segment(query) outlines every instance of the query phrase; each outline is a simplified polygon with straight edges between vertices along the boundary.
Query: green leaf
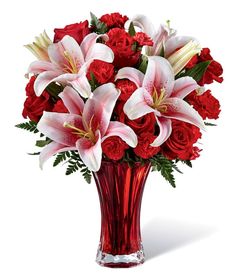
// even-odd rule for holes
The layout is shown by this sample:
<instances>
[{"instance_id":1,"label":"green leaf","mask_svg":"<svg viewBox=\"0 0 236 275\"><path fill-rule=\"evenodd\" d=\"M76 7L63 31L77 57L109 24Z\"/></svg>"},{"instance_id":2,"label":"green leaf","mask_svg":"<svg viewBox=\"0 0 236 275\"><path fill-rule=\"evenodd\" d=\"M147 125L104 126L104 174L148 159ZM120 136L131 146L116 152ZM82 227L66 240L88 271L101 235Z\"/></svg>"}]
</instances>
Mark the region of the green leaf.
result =
<instances>
[{"instance_id":1,"label":"green leaf","mask_svg":"<svg viewBox=\"0 0 236 275\"><path fill-rule=\"evenodd\" d=\"M141 60L142 60L139 66L138 70L145 74L147 69L148 62L148 58L146 56L142 55Z\"/></svg>"},{"instance_id":2,"label":"green leaf","mask_svg":"<svg viewBox=\"0 0 236 275\"><path fill-rule=\"evenodd\" d=\"M37 140L35 145L38 147L44 147L53 141L49 140L51 139L48 139L44 140Z\"/></svg>"},{"instance_id":3,"label":"green leaf","mask_svg":"<svg viewBox=\"0 0 236 275\"><path fill-rule=\"evenodd\" d=\"M181 160L182 163L185 164L191 168L192 168L192 164L190 160Z\"/></svg>"},{"instance_id":4,"label":"green leaf","mask_svg":"<svg viewBox=\"0 0 236 275\"><path fill-rule=\"evenodd\" d=\"M132 21L129 26L128 32L130 36L135 36L136 32Z\"/></svg>"},{"instance_id":5,"label":"green leaf","mask_svg":"<svg viewBox=\"0 0 236 275\"><path fill-rule=\"evenodd\" d=\"M59 95L58 97L59 93L61 93L63 90L63 86L55 83L56 82L54 82L50 83L46 88L46 91L56 100L60 99L59 98Z\"/></svg>"},{"instance_id":6,"label":"green leaf","mask_svg":"<svg viewBox=\"0 0 236 275\"><path fill-rule=\"evenodd\" d=\"M53 166L54 167L61 163L62 162L66 160L67 156L67 152L60 152L62 153L58 153L54 161Z\"/></svg>"},{"instance_id":7,"label":"green leaf","mask_svg":"<svg viewBox=\"0 0 236 275\"><path fill-rule=\"evenodd\" d=\"M93 31L97 33L98 34L103 34L107 32L108 30L108 29L107 25L103 22L102 22L91 12L90 11L91 21L90 23L91 25L94 29Z\"/></svg>"},{"instance_id":8,"label":"green leaf","mask_svg":"<svg viewBox=\"0 0 236 275\"><path fill-rule=\"evenodd\" d=\"M40 155L40 152L35 152L33 153L26 153L29 155Z\"/></svg>"},{"instance_id":9,"label":"green leaf","mask_svg":"<svg viewBox=\"0 0 236 275\"><path fill-rule=\"evenodd\" d=\"M89 82L91 87L92 93L99 85L99 84L96 79L94 74L91 70L90 74L91 80L89 80Z\"/></svg>"},{"instance_id":10,"label":"green leaf","mask_svg":"<svg viewBox=\"0 0 236 275\"><path fill-rule=\"evenodd\" d=\"M26 122L15 125L15 127L29 131L33 133L37 133L39 132L37 128L37 123L33 121L29 121L27 122Z\"/></svg>"},{"instance_id":11,"label":"green leaf","mask_svg":"<svg viewBox=\"0 0 236 275\"><path fill-rule=\"evenodd\" d=\"M217 125L209 122L205 122L203 123L207 126L217 126Z\"/></svg>"},{"instance_id":12,"label":"green leaf","mask_svg":"<svg viewBox=\"0 0 236 275\"><path fill-rule=\"evenodd\" d=\"M151 158L152 170L153 171L160 171L162 175L174 188L176 187L175 183L175 179L173 173L173 169L177 170L176 169L177 166L176 166L173 161L169 160L162 155L160 154L159 154Z\"/></svg>"},{"instance_id":13,"label":"green leaf","mask_svg":"<svg viewBox=\"0 0 236 275\"><path fill-rule=\"evenodd\" d=\"M178 77L189 76L193 77L197 82L201 80L203 76L207 69L207 68L211 62L212 61L203 61L205 62L201 62L197 64L192 68L185 71L184 73L179 75Z\"/></svg>"}]
</instances>

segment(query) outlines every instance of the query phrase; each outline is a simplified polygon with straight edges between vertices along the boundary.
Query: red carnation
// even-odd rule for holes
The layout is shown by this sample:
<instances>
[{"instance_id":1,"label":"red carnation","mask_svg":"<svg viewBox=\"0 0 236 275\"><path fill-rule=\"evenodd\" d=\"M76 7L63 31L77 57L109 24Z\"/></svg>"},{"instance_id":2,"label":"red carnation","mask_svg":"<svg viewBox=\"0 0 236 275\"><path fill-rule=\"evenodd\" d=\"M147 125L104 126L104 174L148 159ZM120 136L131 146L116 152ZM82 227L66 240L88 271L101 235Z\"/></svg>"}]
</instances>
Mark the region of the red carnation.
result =
<instances>
[{"instance_id":1,"label":"red carnation","mask_svg":"<svg viewBox=\"0 0 236 275\"><path fill-rule=\"evenodd\" d=\"M111 29L108 33L109 39L106 43L106 45L110 47L113 51L115 56L114 61L114 65L118 68L129 66L135 66L137 63L141 54L141 50L134 49L135 42L134 38L129 35L124 29L114 28L115 29Z\"/></svg>"},{"instance_id":2,"label":"red carnation","mask_svg":"<svg viewBox=\"0 0 236 275\"><path fill-rule=\"evenodd\" d=\"M116 85L117 89L119 89L121 93L119 97L119 100L123 101L127 101L128 99L133 93L137 88L137 87L134 82L131 81L127 79L116 80Z\"/></svg>"},{"instance_id":3,"label":"red carnation","mask_svg":"<svg viewBox=\"0 0 236 275\"><path fill-rule=\"evenodd\" d=\"M112 160L119 160L124 156L125 150L129 148L129 147L120 137L116 136L111 136L113 137L108 137L102 144L102 150L103 152L106 156L107 157Z\"/></svg>"},{"instance_id":4,"label":"red carnation","mask_svg":"<svg viewBox=\"0 0 236 275\"><path fill-rule=\"evenodd\" d=\"M160 147L154 147L150 145L156 138L152 133L146 132L142 132L138 138L138 144L134 149L135 154L140 157L146 159L148 159L152 157L157 154L160 150Z\"/></svg>"},{"instance_id":5,"label":"red carnation","mask_svg":"<svg viewBox=\"0 0 236 275\"><path fill-rule=\"evenodd\" d=\"M41 95L40 97L36 96L34 89L34 84L36 77L32 75L29 82L26 87L26 93L27 97L24 103L24 106L22 114L24 118L28 118L27 117L31 120L35 122L38 122L43 114L44 111L49 111L52 109L53 105L50 98L50 95L45 90Z\"/></svg>"},{"instance_id":6,"label":"red carnation","mask_svg":"<svg viewBox=\"0 0 236 275\"><path fill-rule=\"evenodd\" d=\"M138 32L133 36L135 37L133 37L136 42L137 42L139 46L153 46L153 42L151 38L146 34L142 32Z\"/></svg>"},{"instance_id":7,"label":"red carnation","mask_svg":"<svg viewBox=\"0 0 236 275\"><path fill-rule=\"evenodd\" d=\"M110 82L112 82L114 77L114 67L112 64L99 60L94 60L90 65L87 73L87 77L90 81L91 77L91 72L93 73L96 79L100 84L104 84Z\"/></svg>"},{"instance_id":8,"label":"red carnation","mask_svg":"<svg viewBox=\"0 0 236 275\"><path fill-rule=\"evenodd\" d=\"M62 100L58 100L54 106L52 110L52 112L63 113L68 113L68 110L65 106Z\"/></svg>"},{"instance_id":9,"label":"red carnation","mask_svg":"<svg viewBox=\"0 0 236 275\"><path fill-rule=\"evenodd\" d=\"M193 146L201 136L201 133L198 127L188 123L176 120L172 120L172 132L170 136L166 142L161 146L162 151L165 156L170 159L175 159L177 158L183 160L192 160L198 157L200 151L198 147Z\"/></svg>"},{"instance_id":10,"label":"red carnation","mask_svg":"<svg viewBox=\"0 0 236 275\"><path fill-rule=\"evenodd\" d=\"M201 95L197 95L197 94L195 91L190 94L186 97L187 102L194 107L195 111L196 109L203 119L209 118L210 119L216 119L219 117L220 109L220 104L218 100L212 95L210 90L208 90Z\"/></svg>"},{"instance_id":11,"label":"red carnation","mask_svg":"<svg viewBox=\"0 0 236 275\"><path fill-rule=\"evenodd\" d=\"M106 14L101 17L100 20L101 21L106 24L108 28L124 28L124 26L125 22L129 19L126 15L123 16L119 13L112 13L110 14Z\"/></svg>"},{"instance_id":12,"label":"red carnation","mask_svg":"<svg viewBox=\"0 0 236 275\"><path fill-rule=\"evenodd\" d=\"M54 31L55 35L54 36L54 43L58 42L59 41L66 35L68 35L72 37L80 44L85 36L89 34L90 32L89 25L88 27L88 22L86 19L86 21L78 23L67 25L63 28L55 28Z\"/></svg>"},{"instance_id":13,"label":"red carnation","mask_svg":"<svg viewBox=\"0 0 236 275\"><path fill-rule=\"evenodd\" d=\"M221 64L214 60L210 54L210 49L208 48L203 48L199 56L197 56L197 55L192 58L186 66L186 68L188 68L189 69L193 67L197 64L201 62L207 61L211 61L207 68L207 69L202 78L198 83L198 84L202 86L205 84L209 84L213 83L214 80L220 83L223 81L223 77L221 76L223 72L223 68L222 68Z\"/></svg>"}]
</instances>

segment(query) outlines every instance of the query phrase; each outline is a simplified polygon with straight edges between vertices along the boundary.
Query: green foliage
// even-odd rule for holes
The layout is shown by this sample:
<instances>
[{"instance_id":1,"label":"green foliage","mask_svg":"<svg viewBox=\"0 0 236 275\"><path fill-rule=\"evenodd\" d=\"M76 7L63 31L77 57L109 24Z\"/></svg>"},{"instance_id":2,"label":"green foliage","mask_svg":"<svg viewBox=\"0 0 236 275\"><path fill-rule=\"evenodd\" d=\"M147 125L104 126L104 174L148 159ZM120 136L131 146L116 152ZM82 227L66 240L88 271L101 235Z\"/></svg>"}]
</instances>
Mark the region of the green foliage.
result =
<instances>
[{"instance_id":1,"label":"green foliage","mask_svg":"<svg viewBox=\"0 0 236 275\"><path fill-rule=\"evenodd\" d=\"M39 132L37 128L37 123L33 121L29 121L27 122L26 122L15 125L15 127L29 131L33 133L37 133Z\"/></svg>"},{"instance_id":2,"label":"green foliage","mask_svg":"<svg viewBox=\"0 0 236 275\"><path fill-rule=\"evenodd\" d=\"M135 36L136 32L132 21L129 26L128 32L130 36Z\"/></svg>"},{"instance_id":3,"label":"green foliage","mask_svg":"<svg viewBox=\"0 0 236 275\"><path fill-rule=\"evenodd\" d=\"M200 81L207 69L207 68L211 62L212 61L206 61L196 64L193 68L189 69L188 69L184 72L182 72L175 77L177 78L185 76L190 76L196 80L197 82Z\"/></svg>"},{"instance_id":4,"label":"green foliage","mask_svg":"<svg viewBox=\"0 0 236 275\"><path fill-rule=\"evenodd\" d=\"M169 160L162 155L160 154L158 154L151 158L152 170L153 171L160 171L162 175L172 186L172 187L176 187L175 183L175 179L173 174L174 170L178 171L178 172L182 173L178 168L176 164L173 161Z\"/></svg>"},{"instance_id":5,"label":"green foliage","mask_svg":"<svg viewBox=\"0 0 236 275\"><path fill-rule=\"evenodd\" d=\"M91 172L83 162L79 156L79 154L74 151L66 151L68 152L64 152L58 153L53 164L54 167L63 162L64 162L67 164L68 164L66 171L66 175L69 175L80 170L84 178L87 182L87 183L91 183L91 176L92 176Z\"/></svg>"},{"instance_id":6,"label":"green foliage","mask_svg":"<svg viewBox=\"0 0 236 275\"><path fill-rule=\"evenodd\" d=\"M47 138L45 139L47 140L37 140L35 146L40 147L44 147L50 143L51 143L51 140Z\"/></svg>"},{"instance_id":7,"label":"green foliage","mask_svg":"<svg viewBox=\"0 0 236 275\"><path fill-rule=\"evenodd\" d=\"M54 82L50 83L47 87L46 90L51 96L54 100L58 100L59 98L58 94L59 96L59 92L60 94L63 90L63 86Z\"/></svg>"},{"instance_id":8,"label":"green foliage","mask_svg":"<svg viewBox=\"0 0 236 275\"><path fill-rule=\"evenodd\" d=\"M90 72L90 75L91 79L89 81L91 87L92 93L99 85L99 83L97 81L93 72Z\"/></svg>"},{"instance_id":9,"label":"green foliage","mask_svg":"<svg viewBox=\"0 0 236 275\"><path fill-rule=\"evenodd\" d=\"M103 34L107 32L108 30L108 29L107 25L103 22L102 22L92 13L90 13L91 19L90 23L91 25L94 29L93 31L97 33L98 34Z\"/></svg>"},{"instance_id":10,"label":"green foliage","mask_svg":"<svg viewBox=\"0 0 236 275\"><path fill-rule=\"evenodd\" d=\"M205 122L203 123L207 126L217 126L217 125L209 122Z\"/></svg>"},{"instance_id":11,"label":"green foliage","mask_svg":"<svg viewBox=\"0 0 236 275\"><path fill-rule=\"evenodd\" d=\"M190 160L181 160L182 163L185 164L191 168L192 168L192 164Z\"/></svg>"},{"instance_id":12,"label":"green foliage","mask_svg":"<svg viewBox=\"0 0 236 275\"><path fill-rule=\"evenodd\" d=\"M141 72L145 74L147 69L148 62L148 58L146 56L142 55L141 60L141 62L138 68Z\"/></svg>"}]
</instances>

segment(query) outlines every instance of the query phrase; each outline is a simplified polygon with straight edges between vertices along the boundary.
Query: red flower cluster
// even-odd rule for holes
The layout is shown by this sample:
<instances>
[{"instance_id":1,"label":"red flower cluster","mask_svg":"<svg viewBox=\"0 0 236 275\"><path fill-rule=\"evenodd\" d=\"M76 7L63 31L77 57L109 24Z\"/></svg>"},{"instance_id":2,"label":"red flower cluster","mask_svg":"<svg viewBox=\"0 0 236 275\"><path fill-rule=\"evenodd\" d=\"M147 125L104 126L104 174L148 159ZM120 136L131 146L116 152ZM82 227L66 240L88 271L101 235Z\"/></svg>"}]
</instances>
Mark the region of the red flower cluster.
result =
<instances>
[{"instance_id":1,"label":"red flower cluster","mask_svg":"<svg viewBox=\"0 0 236 275\"><path fill-rule=\"evenodd\" d=\"M172 132L168 140L161 146L161 150L164 155L168 158L172 160L172 159L191 160L195 159L199 156L199 152L200 152L199 148L195 146L193 146L201 136L201 133L199 129L195 126L191 124L184 122L176 120L172 120Z\"/></svg>"},{"instance_id":2,"label":"red flower cluster","mask_svg":"<svg viewBox=\"0 0 236 275\"><path fill-rule=\"evenodd\" d=\"M209 119L216 119L219 117L220 109L220 104L218 100L212 95L210 90L208 90L201 95L197 95L197 94L195 91L190 94L186 97L186 101L191 105L195 108L194 109L198 111L198 112L201 116L204 119L208 118Z\"/></svg>"},{"instance_id":3,"label":"red flower cluster","mask_svg":"<svg viewBox=\"0 0 236 275\"><path fill-rule=\"evenodd\" d=\"M223 81L223 77L221 76L223 72L223 69L220 63L219 63L213 59L210 53L210 49L208 48L203 48L199 56L197 56L197 55L192 58L186 66L186 68L191 68L195 66L197 64L201 62L207 61L211 61L208 67L201 80L198 82L201 86L205 84L209 84L213 83L214 80L220 83Z\"/></svg>"},{"instance_id":4,"label":"red flower cluster","mask_svg":"<svg viewBox=\"0 0 236 275\"><path fill-rule=\"evenodd\" d=\"M55 28L54 31L55 35L54 36L54 43L58 42L59 41L66 35L68 35L72 37L80 44L85 36L90 33L90 29L88 25L88 21L86 19L86 21L78 23L71 24L66 26L63 28Z\"/></svg>"},{"instance_id":5,"label":"red flower cluster","mask_svg":"<svg viewBox=\"0 0 236 275\"><path fill-rule=\"evenodd\" d=\"M127 79L123 79L116 81L116 85L117 89L119 89L121 93L119 99L124 102L126 102L128 99L137 88L137 86L131 81Z\"/></svg>"},{"instance_id":6,"label":"red flower cluster","mask_svg":"<svg viewBox=\"0 0 236 275\"><path fill-rule=\"evenodd\" d=\"M120 137L116 136L111 136L113 137L108 137L102 144L102 149L104 154L110 159L115 160L119 160L124 157L125 151L125 150L129 148L129 147Z\"/></svg>"},{"instance_id":7,"label":"red flower cluster","mask_svg":"<svg viewBox=\"0 0 236 275\"><path fill-rule=\"evenodd\" d=\"M125 21L126 22L129 18L125 15L123 16L119 13L110 13L112 14L107 14L103 15L100 19L100 21L106 24L108 28L124 28Z\"/></svg>"},{"instance_id":8,"label":"red flower cluster","mask_svg":"<svg viewBox=\"0 0 236 275\"><path fill-rule=\"evenodd\" d=\"M153 42L151 38L146 34L142 32L138 32L133 36L135 37L133 37L136 42L137 42L139 46L153 46Z\"/></svg>"},{"instance_id":9,"label":"red flower cluster","mask_svg":"<svg viewBox=\"0 0 236 275\"><path fill-rule=\"evenodd\" d=\"M134 49L135 43L135 42L134 38L127 33L124 29L116 28L112 28L107 34L109 38L109 39L106 43L106 45L110 47L113 51L115 56L114 63L115 67L119 68L129 66L135 66L139 60L139 59L141 55L141 52L138 48Z\"/></svg>"},{"instance_id":10,"label":"red flower cluster","mask_svg":"<svg viewBox=\"0 0 236 275\"><path fill-rule=\"evenodd\" d=\"M53 108L53 104L51 100L50 95L46 92L48 91L44 91L40 97L36 97L34 89L34 84L36 77L32 75L29 82L26 87L26 95L27 97L24 103L24 106L22 114L24 118L28 118L27 117L31 120L35 122L38 122L41 117L43 113L43 111L49 111Z\"/></svg>"},{"instance_id":11,"label":"red flower cluster","mask_svg":"<svg viewBox=\"0 0 236 275\"><path fill-rule=\"evenodd\" d=\"M94 60L90 65L90 66L87 73L87 77L90 81L91 79L91 73L93 73L94 77L95 77L99 84L104 84L109 82L113 82L114 76L114 68L113 64L98 60Z\"/></svg>"},{"instance_id":12,"label":"red flower cluster","mask_svg":"<svg viewBox=\"0 0 236 275\"><path fill-rule=\"evenodd\" d=\"M154 147L150 145L156 138L152 133L148 132L142 132L138 137L138 144L134 149L135 154L140 157L146 159L148 159L152 157L157 154L160 150L160 147Z\"/></svg>"}]
</instances>

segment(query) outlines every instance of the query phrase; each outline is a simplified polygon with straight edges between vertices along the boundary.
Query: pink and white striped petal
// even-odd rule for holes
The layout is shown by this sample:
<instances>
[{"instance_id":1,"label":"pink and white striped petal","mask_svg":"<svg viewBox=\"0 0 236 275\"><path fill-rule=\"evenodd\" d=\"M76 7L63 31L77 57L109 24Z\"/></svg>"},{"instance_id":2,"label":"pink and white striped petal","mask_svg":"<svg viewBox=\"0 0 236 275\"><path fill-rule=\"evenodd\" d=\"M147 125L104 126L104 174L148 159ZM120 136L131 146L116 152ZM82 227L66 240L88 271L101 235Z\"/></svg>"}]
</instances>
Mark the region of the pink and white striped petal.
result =
<instances>
[{"instance_id":1,"label":"pink and white striped petal","mask_svg":"<svg viewBox=\"0 0 236 275\"><path fill-rule=\"evenodd\" d=\"M75 114L82 115L83 110L84 106L84 102L80 96L72 87L68 86L64 88L63 92L59 94L59 96L62 100L64 104L71 114Z\"/></svg>"},{"instance_id":2,"label":"pink and white striped petal","mask_svg":"<svg viewBox=\"0 0 236 275\"><path fill-rule=\"evenodd\" d=\"M176 80L174 86L173 93L172 91L171 97L177 97L181 99L185 98L188 94L195 90L200 88L200 87L197 83L192 77L186 76L187 77L183 77Z\"/></svg>"},{"instance_id":3,"label":"pink and white striped petal","mask_svg":"<svg viewBox=\"0 0 236 275\"><path fill-rule=\"evenodd\" d=\"M102 142L107 138L111 136L118 136L124 141L131 147L136 147L138 142L137 137L134 131L128 126L123 123L116 121L111 121L108 128L106 133L104 137L102 138Z\"/></svg>"},{"instance_id":4,"label":"pink and white striped petal","mask_svg":"<svg viewBox=\"0 0 236 275\"><path fill-rule=\"evenodd\" d=\"M75 79L72 81L70 83L75 90L79 92L79 93L83 98L87 98L91 95L92 91L91 92L91 87L86 76L86 73L81 73L77 75L76 79Z\"/></svg>"},{"instance_id":5,"label":"pink and white striped petal","mask_svg":"<svg viewBox=\"0 0 236 275\"><path fill-rule=\"evenodd\" d=\"M99 60L101 60L109 63L113 62L114 58L114 54L112 50L107 46L103 44L99 43L96 43L89 49L85 57L85 61L87 62L91 62L96 59Z\"/></svg>"},{"instance_id":6,"label":"pink and white striped petal","mask_svg":"<svg viewBox=\"0 0 236 275\"><path fill-rule=\"evenodd\" d=\"M62 144L57 143L53 141L45 147L44 148L41 152L39 156L40 168L42 169L45 162L51 157L57 153L73 150L77 150L76 149L75 147L68 147Z\"/></svg>"},{"instance_id":7,"label":"pink and white striped petal","mask_svg":"<svg viewBox=\"0 0 236 275\"><path fill-rule=\"evenodd\" d=\"M171 134L172 130L171 124L171 120L167 118L161 117L156 117L157 123L159 126L160 133L159 133L158 137L154 140L152 144L150 144L151 146L156 147L160 146L161 145L168 139Z\"/></svg>"},{"instance_id":8,"label":"pink and white striped petal","mask_svg":"<svg viewBox=\"0 0 236 275\"><path fill-rule=\"evenodd\" d=\"M128 31L131 22L133 22L134 26L139 28L142 32L144 32L150 36L151 37L153 37L155 33L155 29L153 24L152 23L149 19L149 18L143 15L137 15L132 18L132 19L127 21L125 24L125 27Z\"/></svg>"},{"instance_id":9,"label":"pink and white striped petal","mask_svg":"<svg viewBox=\"0 0 236 275\"><path fill-rule=\"evenodd\" d=\"M164 88L165 90L165 95L168 97L171 93L173 89L174 83L174 76L172 68L170 64L165 58L157 56L153 56L148 58L148 65L146 73L144 77L143 86L151 95L152 93L154 88L156 89L158 93Z\"/></svg>"},{"instance_id":10,"label":"pink and white striped petal","mask_svg":"<svg viewBox=\"0 0 236 275\"><path fill-rule=\"evenodd\" d=\"M54 71L59 68L56 67L58 66L56 66L50 62L46 61L37 60L37 61L32 62L29 67L28 69L28 73L39 74L45 71Z\"/></svg>"},{"instance_id":11,"label":"pink and white striped petal","mask_svg":"<svg viewBox=\"0 0 236 275\"><path fill-rule=\"evenodd\" d=\"M54 71L47 71L40 73L37 77L34 83L34 87L35 93L37 96L40 96L48 85L59 75L58 72Z\"/></svg>"},{"instance_id":12,"label":"pink and white striped petal","mask_svg":"<svg viewBox=\"0 0 236 275\"><path fill-rule=\"evenodd\" d=\"M203 130L205 130L204 122L202 118L198 113L198 112L191 107L188 103L183 100L179 98L168 98L163 102L167 107L167 111L161 115L167 118L171 118L187 122L196 126Z\"/></svg>"},{"instance_id":13,"label":"pink and white striped petal","mask_svg":"<svg viewBox=\"0 0 236 275\"><path fill-rule=\"evenodd\" d=\"M82 119L81 116L72 114L68 114L52 112L44 112L43 116L42 117L38 123L37 127L39 131L52 140L65 146L74 147L76 142L77 141L79 137L76 135L72 129L65 127L64 128L64 123L67 123L80 129L83 129Z\"/></svg>"},{"instance_id":14,"label":"pink and white striped petal","mask_svg":"<svg viewBox=\"0 0 236 275\"><path fill-rule=\"evenodd\" d=\"M113 110L116 102L120 94L120 92L116 89L114 84L110 83L109 83L102 85L95 89L93 93L89 99L87 101L84 107L83 116L82 114L84 126L86 129L90 124L94 132L99 128L102 137L103 137L107 130Z\"/></svg>"},{"instance_id":15,"label":"pink and white striped petal","mask_svg":"<svg viewBox=\"0 0 236 275\"><path fill-rule=\"evenodd\" d=\"M165 58L167 58L178 49L181 48L191 41L196 41L196 39L192 37L184 36L174 36L172 37L166 41L165 46Z\"/></svg>"},{"instance_id":16,"label":"pink and white striped petal","mask_svg":"<svg viewBox=\"0 0 236 275\"><path fill-rule=\"evenodd\" d=\"M127 115L129 119L133 120L143 116L146 114L150 113L155 112L155 109L151 108L153 107L149 107L153 104L153 99L151 95L148 93L146 89L142 88L138 88L131 96L127 101L124 106L124 111L126 115Z\"/></svg>"},{"instance_id":17,"label":"pink and white striped petal","mask_svg":"<svg viewBox=\"0 0 236 275\"><path fill-rule=\"evenodd\" d=\"M95 33L91 33L84 37L84 38L81 44L80 43L80 47L82 51L84 56L86 56L89 50L96 42L98 38L102 38L105 42L106 41L109 39L107 35L105 34L99 35Z\"/></svg>"},{"instance_id":18,"label":"pink and white striped petal","mask_svg":"<svg viewBox=\"0 0 236 275\"><path fill-rule=\"evenodd\" d=\"M138 70L134 68L130 67L125 67L121 69L120 69L117 74L115 78L115 81L119 79L128 79L136 84L137 87L141 87L143 82L144 76L144 74Z\"/></svg>"},{"instance_id":19,"label":"pink and white striped petal","mask_svg":"<svg viewBox=\"0 0 236 275\"><path fill-rule=\"evenodd\" d=\"M101 135L99 131L96 132L96 137L97 139L95 145L93 142L86 138L80 138L76 143L76 147L82 160L87 167L92 171L95 172L99 170L101 165L102 155L101 139Z\"/></svg>"}]
</instances>

